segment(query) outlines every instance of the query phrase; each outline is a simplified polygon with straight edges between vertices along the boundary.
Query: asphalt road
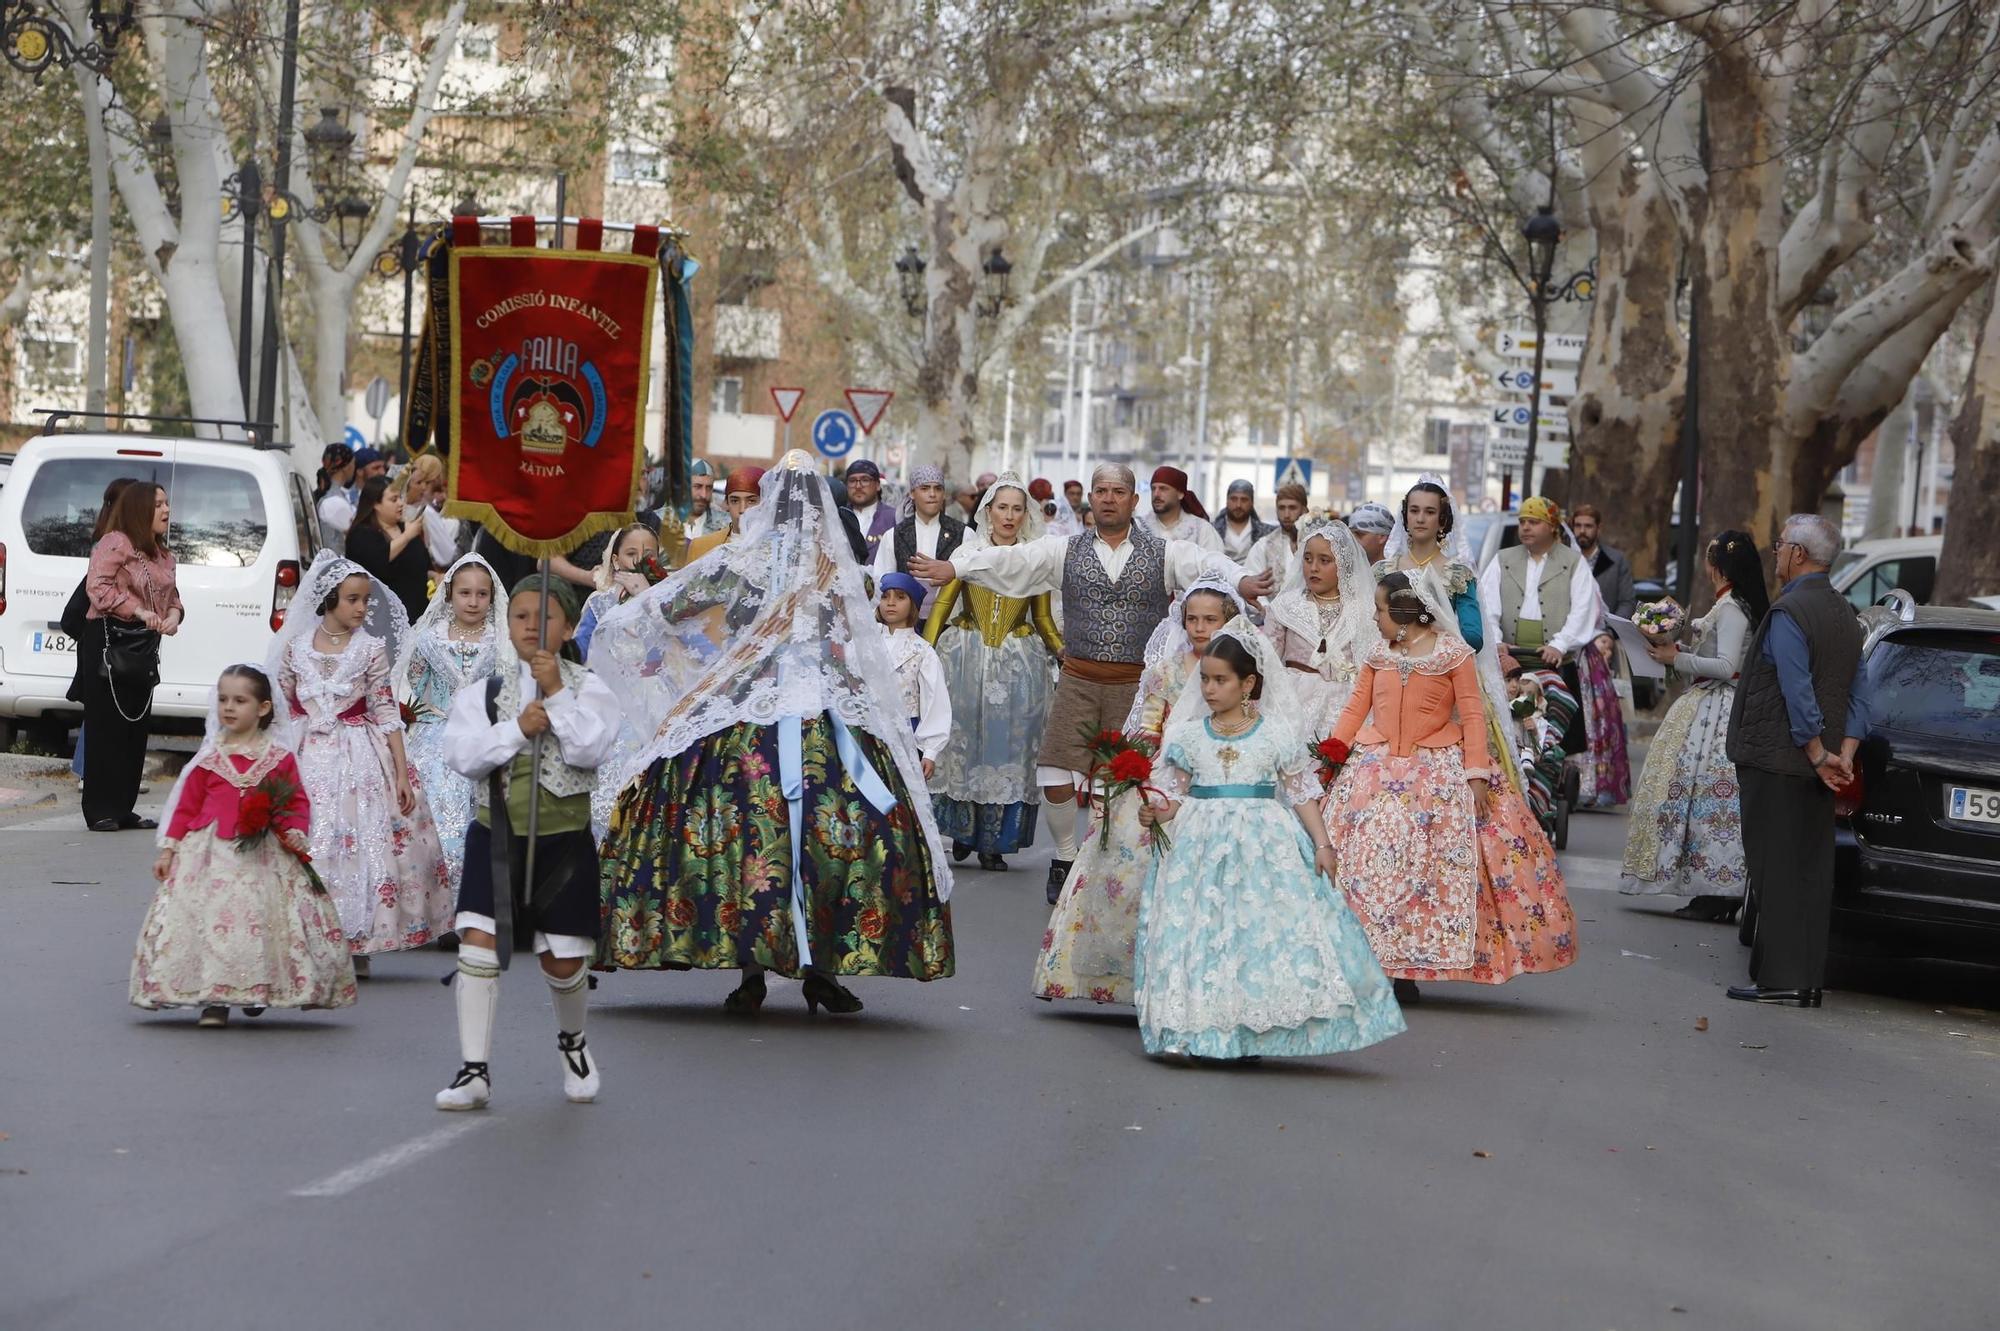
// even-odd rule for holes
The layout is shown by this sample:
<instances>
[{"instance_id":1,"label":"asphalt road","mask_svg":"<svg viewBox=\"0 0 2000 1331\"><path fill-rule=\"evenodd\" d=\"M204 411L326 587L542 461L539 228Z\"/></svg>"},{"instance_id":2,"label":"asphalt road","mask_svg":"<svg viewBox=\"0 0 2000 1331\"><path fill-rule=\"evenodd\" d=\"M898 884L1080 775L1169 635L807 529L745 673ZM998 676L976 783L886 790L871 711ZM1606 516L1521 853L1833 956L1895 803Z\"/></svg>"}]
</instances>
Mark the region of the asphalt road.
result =
<instances>
[{"instance_id":1,"label":"asphalt road","mask_svg":"<svg viewBox=\"0 0 2000 1331\"><path fill-rule=\"evenodd\" d=\"M730 975L612 975L596 992L590 1028L606 1087L593 1107L563 1103L546 989L529 969L506 977L495 1053L496 1103L486 1115L442 1116L429 1100L457 1064L446 957L428 952L379 960L357 1008L195 1029L191 1013L147 1015L125 1006L128 957L150 890L148 837L84 833L71 810L41 807L0 836L0 1328L678 1327L1231 1328L1954 1328L1993 1327L2000 1039L1991 979L1910 968L1831 995L1820 1013L1745 1007L1721 998L1743 967L1733 930L1678 921L1613 893L1623 818L1580 817L1568 862L1582 925L1581 960L1567 972L1490 989L1429 985L1405 1036L1356 1055L1231 1070L1148 1061L1128 1010L1047 1006L1026 993L1044 914L1039 853L1006 878L965 872L955 901L959 976L936 984L859 980L860 1017L809 1019L793 985L778 981L759 1020L724 1016Z\"/></svg>"}]
</instances>

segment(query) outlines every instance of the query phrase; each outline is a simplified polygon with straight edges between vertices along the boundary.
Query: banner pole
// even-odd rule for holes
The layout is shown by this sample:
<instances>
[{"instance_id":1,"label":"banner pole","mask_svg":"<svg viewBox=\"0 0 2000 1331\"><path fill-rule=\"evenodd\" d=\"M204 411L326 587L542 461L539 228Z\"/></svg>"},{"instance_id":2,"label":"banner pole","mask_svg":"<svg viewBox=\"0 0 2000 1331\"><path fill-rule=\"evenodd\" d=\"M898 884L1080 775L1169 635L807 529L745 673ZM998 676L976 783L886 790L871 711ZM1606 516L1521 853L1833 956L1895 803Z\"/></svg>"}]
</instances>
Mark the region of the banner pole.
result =
<instances>
[{"instance_id":1,"label":"banner pole","mask_svg":"<svg viewBox=\"0 0 2000 1331\"><path fill-rule=\"evenodd\" d=\"M535 894L535 875L541 786L540 778L546 735L545 731L534 737L531 748L530 785L527 816L524 879L529 899L533 901ZM537 650L547 650L547 615L551 586L551 560L546 555L539 560L539 584L540 616L538 621ZM556 220L552 249L560 249L564 245L567 172L558 172L556 176ZM537 700L541 700L539 686L536 690Z\"/></svg>"}]
</instances>

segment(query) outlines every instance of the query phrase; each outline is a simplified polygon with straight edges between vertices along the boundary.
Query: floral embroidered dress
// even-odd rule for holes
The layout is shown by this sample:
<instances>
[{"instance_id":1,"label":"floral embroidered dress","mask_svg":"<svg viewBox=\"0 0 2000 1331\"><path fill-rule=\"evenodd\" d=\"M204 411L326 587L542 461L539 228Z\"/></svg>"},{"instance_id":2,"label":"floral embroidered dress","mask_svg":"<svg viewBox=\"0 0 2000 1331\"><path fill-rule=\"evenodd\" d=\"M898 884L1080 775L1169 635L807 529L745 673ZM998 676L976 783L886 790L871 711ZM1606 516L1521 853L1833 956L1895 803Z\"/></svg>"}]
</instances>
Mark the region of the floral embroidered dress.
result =
<instances>
[{"instance_id":1,"label":"floral embroidered dress","mask_svg":"<svg viewBox=\"0 0 2000 1331\"><path fill-rule=\"evenodd\" d=\"M1620 890L1625 893L1742 898L1745 888L1745 866L1737 774L1725 751L1738 674L1752 632L1748 616L1738 600L1724 596L1709 614L1695 621L1696 646L1677 655L1674 670L1693 677L1689 690L1676 700L1656 733L1633 801Z\"/></svg>"},{"instance_id":2,"label":"floral embroidered dress","mask_svg":"<svg viewBox=\"0 0 2000 1331\"><path fill-rule=\"evenodd\" d=\"M293 637L281 651L275 670L280 708L288 709L301 734L297 759L313 809L312 852L315 867L333 895L353 953L368 954L420 947L450 929L456 895L418 774L409 772L419 800L409 817L398 810L387 733L404 728L390 686L390 660L383 640L358 629L339 654L317 651L309 631Z\"/></svg>"},{"instance_id":3,"label":"floral embroidered dress","mask_svg":"<svg viewBox=\"0 0 2000 1331\"><path fill-rule=\"evenodd\" d=\"M1133 966L1136 1003L1145 1050L1222 1059L1267 1055L1313 1056L1361 1049L1404 1031L1405 1022L1362 928L1336 889L1314 868L1312 847L1291 805L1317 800L1321 792L1314 759L1301 732L1286 719L1266 712L1242 736L1219 736L1207 715L1176 720L1168 729L1159 770L1162 789L1183 802L1170 828L1171 842L1143 894Z\"/></svg>"},{"instance_id":4,"label":"floral embroidered dress","mask_svg":"<svg viewBox=\"0 0 2000 1331\"><path fill-rule=\"evenodd\" d=\"M1049 594L1014 599L955 579L937 594L924 631L937 650L948 684L954 721L952 736L939 758L931 783L934 811L944 836L983 855L1012 854L1033 841L1040 801L1034 770L1053 689L1051 665L1063 647L1051 611Z\"/></svg>"},{"instance_id":5,"label":"floral embroidered dress","mask_svg":"<svg viewBox=\"0 0 2000 1331\"><path fill-rule=\"evenodd\" d=\"M292 754L261 736L257 748L231 753L206 745L180 784L161 843L177 849L173 865L147 910L131 967L130 1002L145 1009L180 1006L339 1007L354 1003L357 988L340 918L331 900L316 889L297 859L278 843L280 834L303 835L310 822L308 800ZM292 798L271 813L270 832L247 847L237 845L239 817L246 798L266 780L289 787Z\"/></svg>"},{"instance_id":6,"label":"floral embroidered dress","mask_svg":"<svg viewBox=\"0 0 2000 1331\"><path fill-rule=\"evenodd\" d=\"M765 478L741 537L606 614L592 643L593 667L617 693L645 744L620 774L601 855L602 921L596 965L613 969L739 969L748 961L789 977L811 967L830 974L935 979L953 974L949 871L931 821L917 746L890 654L827 488L810 459L795 451Z\"/></svg>"},{"instance_id":7,"label":"floral embroidered dress","mask_svg":"<svg viewBox=\"0 0 2000 1331\"><path fill-rule=\"evenodd\" d=\"M475 802L473 784L450 767L444 757L444 727L454 697L463 689L494 674L503 648L511 652L500 623L501 591L495 571L477 555L468 555L456 562L441 580L428 610L418 619L404 648L398 671L407 690L411 719L405 730L406 755L416 772L438 836L455 899L463 871L464 845ZM455 622L447 599L453 578L468 564L484 568L496 591L481 637L464 641L451 636Z\"/></svg>"},{"instance_id":8,"label":"floral embroidered dress","mask_svg":"<svg viewBox=\"0 0 2000 1331\"><path fill-rule=\"evenodd\" d=\"M1154 869L1151 831L1139 823L1140 794L1129 791L1115 799L1108 811L1093 804L1093 819L1050 918L1035 965L1033 991L1039 998L1088 1000L1103 1003L1133 1002L1133 957L1143 885ZM1195 668L1195 659L1181 651L1148 670L1124 731L1157 747L1169 719L1169 712Z\"/></svg>"},{"instance_id":9,"label":"floral embroidered dress","mask_svg":"<svg viewBox=\"0 0 2000 1331\"><path fill-rule=\"evenodd\" d=\"M1580 798L1583 802L1610 805L1627 803L1632 787L1626 728L1611 664L1592 641L1576 653L1588 749L1580 761Z\"/></svg>"},{"instance_id":10,"label":"floral embroidered dress","mask_svg":"<svg viewBox=\"0 0 2000 1331\"><path fill-rule=\"evenodd\" d=\"M1560 969L1575 960L1575 925L1552 847L1518 789L1492 775L1486 710L1471 649L1447 628L1428 657L1397 656L1384 642L1373 651L1333 735L1355 747L1324 804L1329 834L1340 860L1338 883L1365 928L1385 969L1393 978L1501 983L1518 974ZM1468 778L1489 776L1490 811L1477 817Z\"/></svg>"}]
</instances>

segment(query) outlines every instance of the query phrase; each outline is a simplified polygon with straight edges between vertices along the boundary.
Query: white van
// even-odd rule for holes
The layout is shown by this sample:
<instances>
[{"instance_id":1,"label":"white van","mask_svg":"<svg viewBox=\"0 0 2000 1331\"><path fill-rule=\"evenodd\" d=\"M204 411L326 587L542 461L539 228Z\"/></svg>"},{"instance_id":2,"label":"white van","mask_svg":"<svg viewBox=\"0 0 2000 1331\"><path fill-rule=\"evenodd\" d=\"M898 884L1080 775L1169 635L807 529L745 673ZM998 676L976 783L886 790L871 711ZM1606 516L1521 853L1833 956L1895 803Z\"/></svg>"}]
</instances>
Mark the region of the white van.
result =
<instances>
[{"instance_id":1,"label":"white van","mask_svg":"<svg viewBox=\"0 0 2000 1331\"><path fill-rule=\"evenodd\" d=\"M1837 556L1830 573L1831 585L1859 611L1876 604L1891 590L1902 589L1921 605L1929 603L1934 589L1943 537L1931 536L1881 538L1856 542L1844 548Z\"/></svg>"},{"instance_id":2,"label":"white van","mask_svg":"<svg viewBox=\"0 0 2000 1331\"><path fill-rule=\"evenodd\" d=\"M106 484L127 476L166 486L171 506L170 544L186 614L181 632L162 641L161 683L154 695L155 719L204 720L215 681L227 664L262 661L319 541L310 490L291 465L288 448L246 443L92 431L37 436L22 444L0 495L0 736L10 742L15 731L29 728L56 747L80 717L80 707L64 698L74 674L77 646L60 628L64 607L86 572L94 526Z\"/></svg>"}]
</instances>

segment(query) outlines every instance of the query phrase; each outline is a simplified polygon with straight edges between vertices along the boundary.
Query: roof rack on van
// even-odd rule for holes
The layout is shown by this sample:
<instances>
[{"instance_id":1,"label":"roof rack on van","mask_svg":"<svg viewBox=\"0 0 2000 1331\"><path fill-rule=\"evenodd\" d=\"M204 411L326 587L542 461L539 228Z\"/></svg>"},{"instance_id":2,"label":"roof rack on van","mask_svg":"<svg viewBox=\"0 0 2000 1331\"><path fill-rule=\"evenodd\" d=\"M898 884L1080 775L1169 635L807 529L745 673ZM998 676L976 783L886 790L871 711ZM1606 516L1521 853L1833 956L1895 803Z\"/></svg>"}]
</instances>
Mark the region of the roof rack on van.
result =
<instances>
[{"instance_id":1,"label":"roof rack on van","mask_svg":"<svg viewBox=\"0 0 2000 1331\"><path fill-rule=\"evenodd\" d=\"M273 440L274 427L269 423L227 419L153 415L52 408L36 408L35 412L46 416L42 432L45 437L58 434L58 427L72 418L111 421L137 421L160 424L204 425L233 427L243 431L246 437L240 440L222 440L219 433L213 442L239 442L256 449L290 449L292 444Z\"/></svg>"}]
</instances>

